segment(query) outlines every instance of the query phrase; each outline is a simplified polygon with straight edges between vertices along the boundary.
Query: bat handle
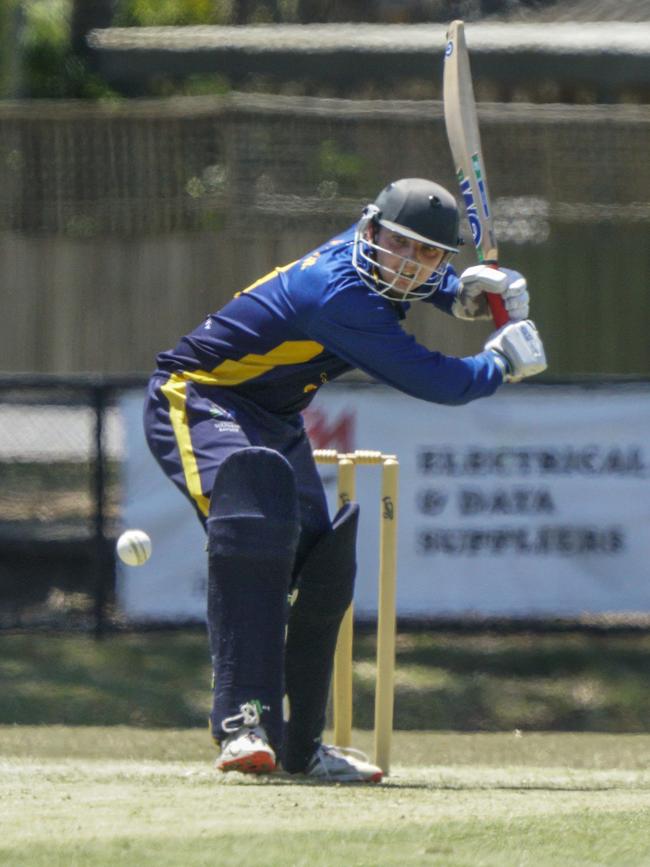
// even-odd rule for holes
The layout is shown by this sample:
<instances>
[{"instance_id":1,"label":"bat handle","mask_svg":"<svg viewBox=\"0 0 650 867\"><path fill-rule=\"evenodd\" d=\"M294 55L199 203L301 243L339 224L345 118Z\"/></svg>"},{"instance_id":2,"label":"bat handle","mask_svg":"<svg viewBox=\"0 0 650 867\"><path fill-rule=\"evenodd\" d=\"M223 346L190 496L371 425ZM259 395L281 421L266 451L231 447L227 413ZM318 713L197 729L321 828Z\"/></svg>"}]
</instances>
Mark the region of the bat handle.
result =
<instances>
[{"instance_id":1,"label":"bat handle","mask_svg":"<svg viewBox=\"0 0 650 867\"><path fill-rule=\"evenodd\" d=\"M510 320L502 298L498 295L493 293L486 293L488 303L496 329L500 328ZM483 263L498 270L498 261L486 261Z\"/></svg>"}]
</instances>

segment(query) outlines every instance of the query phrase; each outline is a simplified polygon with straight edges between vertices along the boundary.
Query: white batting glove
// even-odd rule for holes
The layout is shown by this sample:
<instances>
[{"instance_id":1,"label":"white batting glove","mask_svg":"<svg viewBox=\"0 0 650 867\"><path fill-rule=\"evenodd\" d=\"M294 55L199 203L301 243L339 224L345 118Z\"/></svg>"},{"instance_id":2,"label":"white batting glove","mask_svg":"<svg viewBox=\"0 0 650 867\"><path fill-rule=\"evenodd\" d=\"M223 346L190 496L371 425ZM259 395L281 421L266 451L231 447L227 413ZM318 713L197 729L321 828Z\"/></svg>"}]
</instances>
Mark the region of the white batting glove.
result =
<instances>
[{"instance_id":1,"label":"white batting glove","mask_svg":"<svg viewBox=\"0 0 650 867\"><path fill-rule=\"evenodd\" d=\"M543 372L547 367L547 363L544 348L535 324L530 319L525 321L508 323L492 335L486 343L484 348L497 354L500 367L505 359L506 367L504 380L508 382L517 382L524 378Z\"/></svg>"},{"instance_id":2,"label":"white batting glove","mask_svg":"<svg viewBox=\"0 0 650 867\"><path fill-rule=\"evenodd\" d=\"M467 269L460 275L457 296L452 305L452 313L455 317L463 319L489 319L491 316L485 293L490 292L501 296L510 321L518 321L526 319L529 314L529 296L526 279L519 272L504 268L494 268L483 265L476 265Z\"/></svg>"}]
</instances>

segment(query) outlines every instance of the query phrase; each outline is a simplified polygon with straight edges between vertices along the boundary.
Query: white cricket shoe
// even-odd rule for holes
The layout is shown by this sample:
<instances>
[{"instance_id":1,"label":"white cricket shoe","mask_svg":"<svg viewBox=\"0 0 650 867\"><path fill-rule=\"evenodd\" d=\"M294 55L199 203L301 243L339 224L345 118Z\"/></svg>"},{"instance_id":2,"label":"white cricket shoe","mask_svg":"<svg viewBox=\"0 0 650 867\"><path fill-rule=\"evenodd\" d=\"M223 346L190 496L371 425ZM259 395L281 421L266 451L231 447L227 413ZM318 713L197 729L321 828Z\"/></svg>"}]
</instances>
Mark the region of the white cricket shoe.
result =
<instances>
[{"instance_id":1,"label":"white cricket shoe","mask_svg":"<svg viewBox=\"0 0 650 867\"><path fill-rule=\"evenodd\" d=\"M384 773L379 767L370 763L364 753L355 749L332 746L321 744L315 752L305 770L305 775L311 779L332 782L381 782Z\"/></svg>"},{"instance_id":2,"label":"white cricket shoe","mask_svg":"<svg viewBox=\"0 0 650 867\"><path fill-rule=\"evenodd\" d=\"M222 772L233 771L256 774L272 773L276 768L276 758L275 753L269 744L265 730L260 724L260 706L258 702L251 702L240 705L240 714L224 719L222 725L223 730L230 733L221 744L221 753L216 762L216 768Z\"/></svg>"}]
</instances>

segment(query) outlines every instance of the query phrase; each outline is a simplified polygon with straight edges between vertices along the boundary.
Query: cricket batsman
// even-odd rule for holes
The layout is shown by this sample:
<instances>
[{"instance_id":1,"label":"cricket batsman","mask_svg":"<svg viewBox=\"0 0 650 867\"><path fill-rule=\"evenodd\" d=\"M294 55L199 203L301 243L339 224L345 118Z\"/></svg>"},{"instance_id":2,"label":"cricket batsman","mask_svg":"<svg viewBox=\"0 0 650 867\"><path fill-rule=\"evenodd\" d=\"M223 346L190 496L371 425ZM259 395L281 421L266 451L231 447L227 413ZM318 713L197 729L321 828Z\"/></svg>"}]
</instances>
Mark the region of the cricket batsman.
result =
<instances>
[{"instance_id":1,"label":"cricket batsman","mask_svg":"<svg viewBox=\"0 0 650 867\"><path fill-rule=\"evenodd\" d=\"M457 276L449 263L459 246L459 215L455 199L446 189L429 180L410 178L390 183L364 211L356 224L291 264L278 267L246 288L182 339L174 349L159 354L145 404L144 421L147 441L161 468L190 501L207 533L208 561L207 625L214 675L210 730L220 750L216 768L256 774L282 769L316 780L340 782L380 782L383 772L360 754L321 742L339 623L353 598L358 505L348 503L331 519L301 415L323 385L355 367L417 399L455 406L493 394L502 384L538 374L547 367L543 345L529 314L529 299L525 278L513 270L473 266ZM413 300L453 317L474 321L489 318L486 292L502 296L510 321L489 338L480 354L454 358L424 347L403 330L401 321ZM283 720L284 694L288 697L289 719Z\"/></svg>"}]
</instances>

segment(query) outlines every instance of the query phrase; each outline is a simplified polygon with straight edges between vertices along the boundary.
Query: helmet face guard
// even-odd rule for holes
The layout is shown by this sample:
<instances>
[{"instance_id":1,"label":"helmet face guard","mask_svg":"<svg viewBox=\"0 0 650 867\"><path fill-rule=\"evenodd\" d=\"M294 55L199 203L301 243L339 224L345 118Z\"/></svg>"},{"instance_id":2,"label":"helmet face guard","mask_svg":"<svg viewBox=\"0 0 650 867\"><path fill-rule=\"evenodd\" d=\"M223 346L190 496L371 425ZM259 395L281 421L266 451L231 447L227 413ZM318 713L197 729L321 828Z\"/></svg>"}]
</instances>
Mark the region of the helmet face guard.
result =
<instances>
[{"instance_id":1,"label":"helmet face guard","mask_svg":"<svg viewBox=\"0 0 650 867\"><path fill-rule=\"evenodd\" d=\"M427 298L439 288L452 255L458 252L458 210L454 199L445 189L432 182L419 179L406 179L389 185L380 194L375 203L366 207L356 228L353 248L352 263L364 284L379 294L392 300L405 301ZM376 232L382 227L394 233L442 251L443 257L424 283L417 278L423 264L376 244ZM395 269L379 264L378 257L383 252L398 262ZM398 281L405 288L397 288Z\"/></svg>"},{"instance_id":2,"label":"helmet face guard","mask_svg":"<svg viewBox=\"0 0 650 867\"><path fill-rule=\"evenodd\" d=\"M412 237L402 227L389 225L378 219L373 205L367 207L356 228L353 248L352 263L364 283L379 294L393 300L403 301L423 299L434 293L439 287L450 259L456 251L445 248L426 240L427 245L443 250L443 258L425 282L419 282L417 276L422 266L417 261L395 253L375 243L373 236L377 227L382 226L407 237ZM400 260L396 271L384 265L380 268L377 262L377 253L385 253ZM398 281L403 284L405 280L411 280L404 290L395 288ZM375 214L367 213L374 208ZM414 273L412 279L406 276Z\"/></svg>"}]
</instances>

